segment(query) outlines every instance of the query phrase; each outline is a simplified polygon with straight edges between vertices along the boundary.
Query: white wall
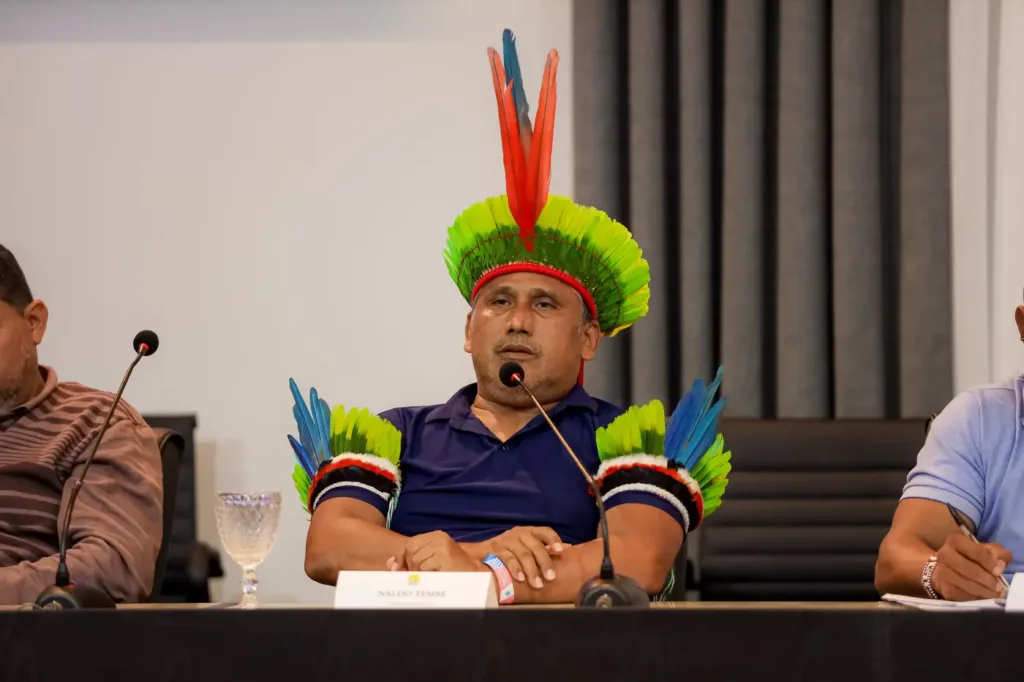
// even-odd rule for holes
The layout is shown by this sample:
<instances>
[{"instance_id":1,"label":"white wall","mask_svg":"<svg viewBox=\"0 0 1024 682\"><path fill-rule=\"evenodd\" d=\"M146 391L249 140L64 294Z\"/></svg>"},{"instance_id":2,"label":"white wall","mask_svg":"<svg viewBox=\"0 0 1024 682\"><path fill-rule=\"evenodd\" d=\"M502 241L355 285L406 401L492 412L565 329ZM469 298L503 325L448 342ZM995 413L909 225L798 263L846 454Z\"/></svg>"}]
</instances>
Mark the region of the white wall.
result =
<instances>
[{"instance_id":1,"label":"white wall","mask_svg":"<svg viewBox=\"0 0 1024 682\"><path fill-rule=\"evenodd\" d=\"M958 390L1020 373L1024 363L1024 349L1013 321L1014 308L1021 304L1024 285L1024 190L1024 91L1020 87L1024 64L1024 0L950 0L953 228L954 262L955 379Z\"/></svg>"},{"instance_id":2,"label":"white wall","mask_svg":"<svg viewBox=\"0 0 1024 682\"><path fill-rule=\"evenodd\" d=\"M517 30L528 90L535 102L544 56L551 46L561 50L560 96L552 191L568 193L572 185L570 0L411 0L232 2L34 2L0 4L0 240L18 255L36 292L52 307L51 326L41 354L65 378L112 389L131 356L130 339L142 327L159 331L162 348L138 370L125 396L143 412L197 412L201 537L218 546L211 499L217 490L276 489L287 499L276 547L260 572L262 597L271 601L327 602L331 592L308 581L301 568L307 521L290 481L293 459L284 435L294 431L287 378L318 387L329 401L380 410L393 405L441 402L473 375L460 346L464 306L440 257L448 224L469 203L504 191L496 111L485 47L498 46L504 26ZM230 567L223 597L237 596L237 569Z\"/></svg>"}]
</instances>

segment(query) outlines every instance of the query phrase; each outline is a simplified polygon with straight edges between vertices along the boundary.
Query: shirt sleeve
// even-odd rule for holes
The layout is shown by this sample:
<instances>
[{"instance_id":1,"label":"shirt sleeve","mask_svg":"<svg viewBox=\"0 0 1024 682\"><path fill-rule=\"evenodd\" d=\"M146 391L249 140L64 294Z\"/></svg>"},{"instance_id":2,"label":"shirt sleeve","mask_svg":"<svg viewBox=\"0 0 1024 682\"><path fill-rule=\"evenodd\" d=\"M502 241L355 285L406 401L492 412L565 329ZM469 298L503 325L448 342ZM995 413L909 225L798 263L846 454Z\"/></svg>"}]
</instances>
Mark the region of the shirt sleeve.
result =
<instances>
[{"instance_id":1,"label":"shirt sleeve","mask_svg":"<svg viewBox=\"0 0 1024 682\"><path fill-rule=\"evenodd\" d=\"M901 499L920 498L952 505L971 519L975 526L979 526L984 506L984 463L979 444L981 413L979 402L973 393L967 392L957 396L934 420L925 443L918 456L917 463L910 473Z\"/></svg>"},{"instance_id":2,"label":"shirt sleeve","mask_svg":"<svg viewBox=\"0 0 1024 682\"><path fill-rule=\"evenodd\" d=\"M611 496L605 504L606 511L624 504L642 504L660 509L671 516L685 532L686 528L682 515L676 507L665 499L655 494L641 491L627 491Z\"/></svg>"},{"instance_id":3,"label":"shirt sleeve","mask_svg":"<svg viewBox=\"0 0 1024 682\"><path fill-rule=\"evenodd\" d=\"M386 516L388 510L389 502L376 493L359 487L351 486L342 486L329 489L320 496L315 505L314 510L326 501L332 499L355 499L366 503L372 506L379 511L382 515Z\"/></svg>"},{"instance_id":4,"label":"shirt sleeve","mask_svg":"<svg viewBox=\"0 0 1024 682\"><path fill-rule=\"evenodd\" d=\"M123 419L112 424L106 433L80 489L69 531L68 570L73 581L102 589L117 602L143 601L151 592L162 535L163 482L160 455L154 434L147 425ZM32 603L42 590L54 584L59 557L55 554L33 562L25 562L0 569L0 603ZM58 518L63 519L74 484L81 477L89 448L85 448L71 467L71 473L65 483Z\"/></svg>"}]
</instances>

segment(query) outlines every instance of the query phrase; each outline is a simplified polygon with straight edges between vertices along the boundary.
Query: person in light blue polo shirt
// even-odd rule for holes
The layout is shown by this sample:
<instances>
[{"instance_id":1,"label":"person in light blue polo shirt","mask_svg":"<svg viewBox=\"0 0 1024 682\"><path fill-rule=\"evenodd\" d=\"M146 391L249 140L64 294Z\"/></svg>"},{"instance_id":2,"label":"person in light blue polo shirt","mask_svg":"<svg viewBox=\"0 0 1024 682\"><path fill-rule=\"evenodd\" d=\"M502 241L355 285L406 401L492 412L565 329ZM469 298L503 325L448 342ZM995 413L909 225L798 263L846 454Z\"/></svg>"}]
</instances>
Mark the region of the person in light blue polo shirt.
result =
<instances>
[{"instance_id":1,"label":"person in light blue polo shirt","mask_svg":"<svg viewBox=\"0 0 1024 682\"><path fill-rule=\"evenodd\" d=\"M916 466L910 473L890 530L880 547L875 582L880 592L923 596L958 601L1004 597L1005 588L999 577L1009 578L1024 567L1024 375L999 384L972 389L958 395L934 420ZM1019 306L1014 317L1024 342L1024 306ZM954 513L977 538L977 543L961 531L954 519Z\"/></svg>"}]
</instances>

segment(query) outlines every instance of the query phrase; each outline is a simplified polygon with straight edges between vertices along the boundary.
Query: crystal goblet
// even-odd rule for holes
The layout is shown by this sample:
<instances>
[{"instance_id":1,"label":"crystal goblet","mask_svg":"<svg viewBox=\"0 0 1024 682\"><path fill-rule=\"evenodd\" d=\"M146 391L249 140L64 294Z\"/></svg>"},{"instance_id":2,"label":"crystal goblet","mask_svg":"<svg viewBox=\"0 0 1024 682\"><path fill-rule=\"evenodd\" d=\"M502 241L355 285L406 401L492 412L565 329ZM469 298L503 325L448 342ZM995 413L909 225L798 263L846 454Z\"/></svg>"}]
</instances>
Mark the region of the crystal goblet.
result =
<instances>
[{"instance_id":1,"label":"crystal goblet","mask_svg":"<svg viewBox=\"0 0 1024 682\"><path fill-rule=\"evenodd\" d=\"M269 554L275 541L281 505L281 494L277 492L253 492L249 493L222 493L218 495L216 511L217 526L222 543L230 557L242 568L242 595L239 608L250 609L257 607L256 593L258 584L256 569Z\"/></svg>"}]
</instances>

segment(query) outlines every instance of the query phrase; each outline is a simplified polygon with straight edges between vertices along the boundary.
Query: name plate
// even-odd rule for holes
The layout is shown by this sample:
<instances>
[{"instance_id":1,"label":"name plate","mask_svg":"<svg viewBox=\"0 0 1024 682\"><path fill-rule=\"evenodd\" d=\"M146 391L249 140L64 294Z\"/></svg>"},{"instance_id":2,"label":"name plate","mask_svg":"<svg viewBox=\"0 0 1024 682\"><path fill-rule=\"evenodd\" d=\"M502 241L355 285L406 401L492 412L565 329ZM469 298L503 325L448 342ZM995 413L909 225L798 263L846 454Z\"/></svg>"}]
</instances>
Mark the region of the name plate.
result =
<instances>
[{"instance_id":1,"label":"name plate","mask_svg":"<svg viewBox=\"0 0 1024 682\"><path fill-rule=\"evenodd\" d=\"M477 609L497 607L498 602L493 583L493 575L490 571L462 573L447 572L351 571L343 571L338 574L334 604L335 609Z\"/></svg>"}]
</instances>

